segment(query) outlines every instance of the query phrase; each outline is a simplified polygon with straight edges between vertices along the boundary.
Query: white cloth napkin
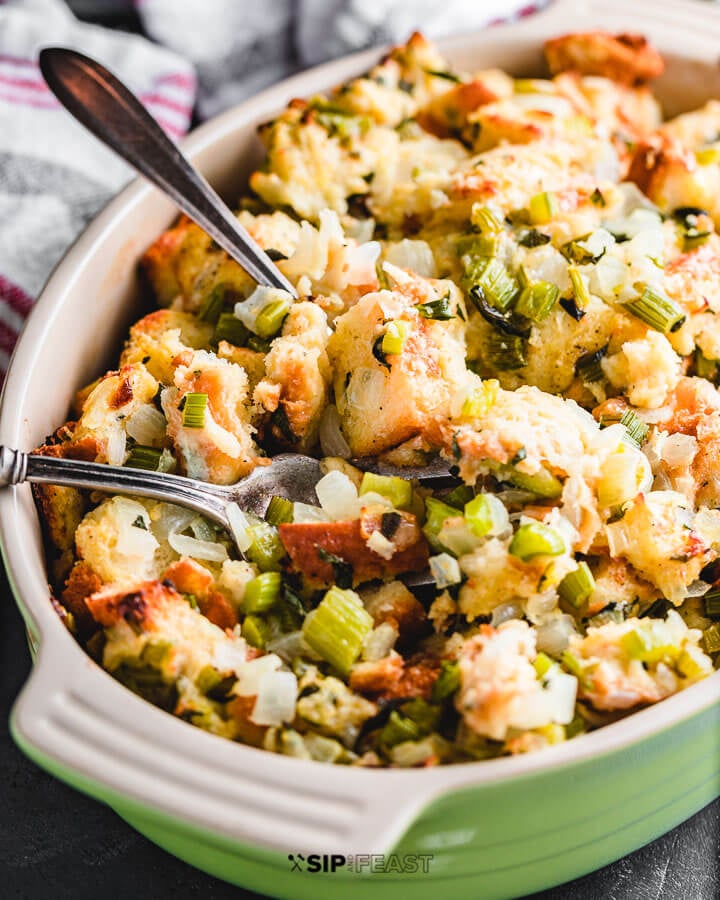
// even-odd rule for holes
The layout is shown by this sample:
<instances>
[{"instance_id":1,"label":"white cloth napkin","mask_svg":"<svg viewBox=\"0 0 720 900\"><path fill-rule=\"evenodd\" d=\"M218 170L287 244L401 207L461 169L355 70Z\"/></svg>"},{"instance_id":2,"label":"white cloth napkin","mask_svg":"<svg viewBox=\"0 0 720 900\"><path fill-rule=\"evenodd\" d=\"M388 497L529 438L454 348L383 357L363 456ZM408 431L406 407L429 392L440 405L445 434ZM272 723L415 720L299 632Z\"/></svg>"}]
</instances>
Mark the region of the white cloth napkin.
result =
<instances>
[{"instance_id":1,"label":"white cloth napkin","mask_svg":"<svg viewBox=\"0 0 720 900\"><path fill-rule=\"evenodd\" d=\"M83 24L74 18L63 0L0 0L0 384L4 378L10 355L27 316L50 271L88 221L132 175L127 166L91 136L60 106L43 82L36 59L42 45L71 46L103 62L131 87L173 139L188 131L194 104L199 119L213 115L295 70L362 47L402 40L418 27L431 37L480 27L494 21L528 14L545 3L528 4L523 0L379 0L134 0L148 37Z\"/></svg>"}]
</instances>

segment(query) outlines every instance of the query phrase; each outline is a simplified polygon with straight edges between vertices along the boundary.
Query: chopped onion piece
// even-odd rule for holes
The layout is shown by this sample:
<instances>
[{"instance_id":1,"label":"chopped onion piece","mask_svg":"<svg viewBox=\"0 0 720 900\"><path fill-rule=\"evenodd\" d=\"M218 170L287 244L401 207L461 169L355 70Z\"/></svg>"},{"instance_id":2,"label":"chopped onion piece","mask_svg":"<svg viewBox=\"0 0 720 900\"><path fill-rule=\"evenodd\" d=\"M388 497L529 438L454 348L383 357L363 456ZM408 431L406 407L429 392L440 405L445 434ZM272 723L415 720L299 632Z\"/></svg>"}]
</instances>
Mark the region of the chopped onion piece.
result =
<instances>
[{"instance_id":1,"label":"chopped onion piece","mask_svg":"<svg viewBox=\"0 0 720 900\"><path fill-rule=\"evenodd\" d=\"M438 555L430 557L429 562L431 573L439 590L461 582L462 576L458 562L454 557L446 553L443 553Z\"/></svg>"},{"instance_id":2,"label":"chopped onion piece","mask_svg":"<svg viewBox=\"0 0 720 900\"><path fill-rule=\"evenodd\" d=\"M341 429L341 421L336 405L330 404L324 409L319 426L319 437L322 451L325 456L333 456L348 459L352 456L351 449L344 436Z\"/></svg>"},{"instance_id":3,"label":"chopped onion piece","mask_svg":"<svg viewBox=\"0 0 720 900\"><path fill-rule=\"evenodd\" d=\"M282 663L277 655L270 653L251 660L245 663L238 673L238 679L232 691L239 696L250 696L257 695L260 681L265 674L279 669Z\"/></svg>"},{"instance_id":4,"label":"chopped onion piece","mask_svg":"<svg viewBox=\"0 0 720 900\"><path fill-rule=\"evenodd\" d=\"M224 562L228 557L227 550L223 544L205 540L201 540L181 534L171 533L168 538L168 542L173 549L182 556L188 556L193 558L217 562Z\"/></svg>"},{"instance_id":5,"label":"chopped onion piece","mask_svg":"<svg viewBox=\"0 0 720 900\"><path fill-rule=\"evenodd\" d=\"M371 631L366 637L363 644L362 659L369 661L374 661L385 658L393 648L399 634L398 630L388 622L383 622Z\"/></svg>"},{"instance_id":6,"label":"chopped onion piece","mask_svg":"<svg viewBox=\"0 0 720 900\"><path fill-rule=\"evenodd\" d=\"M225 508L233 538L239 551L244 554L251 545L253 540L252 536L249 530L251 524L245 514L236 503L228 503Z\"/></svg>"},{"instance_id":7,"label":"chopped onion piece","mask_svg":"<svg viewBox=\"0 0 720 900\"><path fill-rule=\"evenodd\" d=\"M125 424L127 434L139 444L147 446L153 446L161 442L165 436L167 423L164 415L153 405L148 403L140 406L128 417Z\"/></svg>"},{"instance_id":8,"label":"chopped onion piece","mask_svg":"<svg viewBox=\"0 0 720 900\"><path fill-rule=\"evenodd\" d=\"M293 523L323 522L329 521L329 517L322 508L313 506L300 502L293 503Z\"/></svg>"},{"instance_id":9,"label":"chopped onion piece","mask_svg":"<svg viewBox=\"0 0 720 900\"><path fill-rule=\"evenodd\" d=\"M108 464L112 466L121 466L124 464L126 455L126 441L127 443L126 433L122 426L119 424L111 429L107 442L106 455Z\"/></svg>"},{"instance_id":10,"label":"chopped onion piece","mask_svg":"<svg viewBox=\"0 0 720 900\"><path fill-rule=\"evenodd\" d=\"M537 650L557 658L567 647L570 637L576 633L573 617L562 613L549 619L537 627Z\"/></svg>"},{"instance_id":11,"label":"chopped onion piece","mask_svg":"<svg viewBox=\"0 0 720 900\"><path fill-rule=\"evenodd\" d=\"M424 277L433 278L437 277L437 271L434 256L428 243L422 240L403 239L389 247L385 253L385 259L393 265L410 270L416 274Z\"/></svg>"},{"instance_id":12,"label":"chopped onion piece","mask_svg":"<svg viewBox=\"0 0 720 900\"><path fill-rule=\"evenodd\" d=\"M161 503L154 509L151 527L155 535L161 540L166 540L169 534L182 532L189 527L191 522L198 517L196 512L168 503Z\"/></svg>"},{"instance_id":13,"label":"chopped onion piece","mask_svg":"<svg viewBox=\"0 0 720 900\"><path fill-rule=\"evenodd\" d=\"M358 492L356 486L346 474L337 470L333 470L322 477L315 487L315 491L322 508L329 518L333 520L346 520L358 518L360 510L358 500Z\"/></svg>"},{"instance_id":14,"label":"chopped onion piece","mask_svg":"<svg viewBox=\"0 0 720 900\"><path fill-rule=\"evenodd\" d=\"M291 721L295 716L295 710L298 688L296 674L286 671L268 671L258 680L257 698L249 719L257 725L266 726L278 726Z\"/></svg>"},{"instance_id":15,"label":"chopped onion piece","mask_svg":"<svg viewBox=\"0 0 720 900\"><path fill-rule=\"evenodd\" d=\"M389 560L395 553L397 549L395 545L389 540L379 531L374 531L366 541L368 548L384 559Z\"/></svg>"},{"instance_id":16,"label":"chopped onion piece","mask_svg":"<svg viewBox=\"0 0 720 900\"><path fill-rule=\"evenodd\" d=\"M492 612L490 624L496 628L502 623L511 619L521 619L523 616L523 604L519 601L507 601L495 607Z\"/></svg>"}]
</instances>

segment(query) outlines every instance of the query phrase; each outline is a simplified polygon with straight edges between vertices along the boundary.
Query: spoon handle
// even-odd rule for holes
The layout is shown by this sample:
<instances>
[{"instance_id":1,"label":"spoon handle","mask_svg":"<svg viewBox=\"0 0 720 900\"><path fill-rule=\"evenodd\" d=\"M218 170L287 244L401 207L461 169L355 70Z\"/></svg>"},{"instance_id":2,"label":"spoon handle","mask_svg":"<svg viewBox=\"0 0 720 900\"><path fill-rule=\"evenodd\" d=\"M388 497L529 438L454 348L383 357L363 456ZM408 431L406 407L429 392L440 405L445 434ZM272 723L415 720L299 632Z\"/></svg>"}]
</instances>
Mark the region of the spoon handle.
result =
<instances>
[{"instance_id":1,"label":"spoon handle","mask_svg":"<svg viewBox=\"0 0 720 900\"><path fill-rule=\"evenodd\" d=\"M164 192L260 284L283 289L296 296L295 289L264 252L254 241L210 185L191 165L130 90L102 65L81 53L66 48L52 47L41 50L39 61L43 76L52 92L71 114L93 134Z\"/></svg>"},{"instance_id":2,"label":"spoon handle","mask_svg":"<svg viewBox=\"0 0 720 900\"><path fill-rule=\"evenodd\" d=\"M25 482L41 483L101 491L109 493L144 497L176 504L192 509L210 518L227 528L229 524L225 509L226 504L232 499L221 486L208 484L183 477L109 465L21 452L5 446L0 446L0 488Z\"/></svg>"}]
</instances>

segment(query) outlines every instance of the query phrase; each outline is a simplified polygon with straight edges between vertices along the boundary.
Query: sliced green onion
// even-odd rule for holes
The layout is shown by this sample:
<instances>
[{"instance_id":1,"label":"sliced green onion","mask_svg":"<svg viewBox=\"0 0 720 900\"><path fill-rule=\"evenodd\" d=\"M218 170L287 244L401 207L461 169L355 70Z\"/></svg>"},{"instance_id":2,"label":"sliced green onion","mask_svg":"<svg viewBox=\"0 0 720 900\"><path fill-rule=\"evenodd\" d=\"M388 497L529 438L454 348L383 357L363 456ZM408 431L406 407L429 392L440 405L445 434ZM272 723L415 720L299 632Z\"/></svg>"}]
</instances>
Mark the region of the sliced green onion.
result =
<instances>
[{"instance_id":1,"label":"sliced green onion","mask_svg":"<svg viewBox=\"0 0 720 900\"><path fill-rule=\"evenodd\" d=\"M641 286L641 296L637 299L624 304L626 310L656 330L664 334L678 330L684 322L686 317L681 308L661 291L653 286L645 284Z\"/></svg>"},{"instance_id":2,"label":"sliced green onion","mask_svg":"<svg viewBox=\"0 0 720 900\"><path fill-rule=\"evenodd\" d=\"M244 639L252 646L258 649L264 649L267 643L270 639L272 630L268 622L260 617L255 615L247 615L242 623L241 632Z\"/></svg>"},{"instance_id":3,"label":"sliced green onion","mask_svg":"<svg viewBox=\"0 0 720 900\"><path fill-rule=\"evenodd\" d=\"M704 601L705 613L707 617L712 618L720 617L720 589L715 588L704 595Z\"/></svg>"},{"instance_id":4,"label":"sliced green onion","mask_svg":"<svg viewBox=\"0 0 720 900\"><path fill-rule=\"evenodd\" d=\"M127 467L155 471L159 469L162 454L161 450L151 447L138 444L132 447L125 465Z\"/></svg>"},{"instance_id":5,"label":"sliced green onion","mask_svg":"<svg viewBox=\"0 0 720 900\"><path fill-rule=\"evenodd\" d=\"M649 427L632 409L628 409L623 415L620 420L621 424L625 426L628 437L637 448L641 447L647 437L649 431Z\"/></svg>"},{"instance_id":6,"label":"sliced green onion","mask_svg":"<svg viewBox=\"0 0 720 900\"><path fill-rule=\"evenodd\" d=\"M551 237L548 235L536 229L527 229L519 234L517 239L519 244L525 247L532 248L544 245L551 242Z\"/></svg>"},{"instance_id":7,"label":"sliced green onion","mask_svg":"<svg viewBox=\"0 0 720 900\"><path fill-rule=\"evenodd\" d=\"M381 345L382 353L386 355L398 355L402 353L407 339L410 332L410 324L402 320L394 320L389 323L383 336Z\"/></svg>"},{"instance_id":8,"label":"sliced green onion","mask_svg":"<svg viewBox=\"0 0 720 900\"><path fill-rule=\"evenodd\" d=\"M431 693L431 700L435 703L439 703L453 695L460 688L460 674L458 661L453 660L443 660L440 672L436 681L433 685Z\"/></svg>"},{"instance_id":9,"label":"sliced green onion","mask_svg":"<svg viewBox=\"0 0 720 900\"><path fill-rule=\"evenodd\" d=\"M520 526L514 535L509 548L509 553L525 562L540 556L556 556L566 552L566 544L561 534L554 529L540 522L530 522Z\"/></svg>"},{"instance_id":10,"label":"sliced green onion","mask_svg":"<svg viewBox=\"0 0 720 900\"><path fill-rule=\"evenodd\" d=\"M502 501L492 494L482 492L464 506L464 517L471 531L478 537L483 537L490 533L497 533L507 522L507 513Z\"/></svg>"},{"instance_id":11,"label":"sliced green onion","mask_svg":"<svg viewBox=\"0 0 720 900\"><path fill-rule=\"evenodd\" d=\"M531 197L529 204L529 213L531 224L543 224L552 220L559 213L559 207L556 195L552 192L542 192Z\"/></svg>"},{"instance_id":12,"label":"sliced green onion","mask_svg":"<svg viewBox=\"0 0 720 900\"><path fill-rule=\"evenodd\" d=\"M264 306L257 315L255 322L255 331L258 336L263 339L269 339L275 336L280 330L292 304L292 300L284 298L277 298Z\"/></svg>"},{"instance_id":13,"label":"sliced green onion","mask_svg":"<svg viewBox=\"0 0 720 900\"><path fill-rule=\"evenodd\" d=\"M632 629L620 637L620 645L629 658L646 663L656 663L669 656L674 657L678 655L678 648L671 644L665 644L662 639L653 634L648 630Z\"/></svg>"},{"instance_id":14,"label":"sliced green onion","mask_svg":"<svg viewBox=\"0 0 720 900\"><path fill-rule=\"evenodd\" d=\"M302 628L303 639L315 652L343 675L347 675L351 667L360 655L365 637L373 629L373 619L363 606L358 596L353 591L332 587L326 593L318 607L306 616Z\"/></svg>"},{"instance_id":15,"label":"sliced green onion","mask_svg":"<svg viewBox=\"0 0 720 900\"><path fill-rule=\"evenodd\" d=\"M573 675L579 679L584 677L586 670L586 665L573 654L570 651L566 650L562 653L562 662L566 669Z\"/></svg>"},{"instance_id":16,"label":"sliced green onion","mask_svg":"<svg viewBox=\"0 0 720 900\"><path fill-rule=\"evenodd\" d=\"M461 411L461 418L478 419L483 418L494 404L497 398L499 387L499 382L494 379L486 379L482 385L473 390L469 396L465 398Z\"/></svg>"},{"instance_id":17,"label":"sliced green onion","mask_svg":"<svg viewBox=\"0 0 720 900\"><path fill-rule=\"evenodd\" d=\"M480 287L488 303L500 311L505 311L510 307L518 292L518 284L498 257L481 257L468 260L465 269L465 278L469 287Z\"/></svg>"},{"instance_id":18,"label":"sliced green onion","mask_svg":"<svg viewBox=\"0 0 720 900\"><path fill-rule=\"evenodd\" d=\"M441 501L431 497L425 499L426 520L422 530L431 546L436 551L440 552L444 549L437 537L442 529L445 522L448 518L461 516L461 511Z\"/></svg>"},{"instance_id":19,"label":"sliced green onion","mask_svg":"<svg viewBox=\"0 0 720 900\"><path fill-rule=\"evenodd\" d=\"M213 324L217 323L224 306L225 290L224 286L218 285L208 294L198 312L198 318L203 321Z\"/></svg>"},{"instance_id":20,"label":"sliced green onion","mask_svg":"<svg viewBox=\"0 0 720 900\"><path fill-rule=\"evenodd\" d=\"M248 535L251 539L251 543L245 553L248 559L259 567L262 572L275 571L280 571L280 562L285 554L285 551L276 528L266 522L261 522L251 526L247 529Z\"/></svg>"},{"instance_id":21,"label":"sliced green onion","mask_svg":"<svg viewBox=\"0 0 720 900\"><path fill-rule=\"evenodd\" d=\"M703 635L703 642L704 648L707 653L713 654L720 651L720 624L716 623L704 630Z\"/></svg>"},{"instance_id":22,"label":"sliced green onion","mask_svg":"<svg viewBox=\"0 0 720 900\"><path fill-rule=\"evenodd\" d=\"M263 573L252 579L246 586L242 604L243 610L249 614L265 613L279 600L281 587L281 574L273 571Z\"/></svg>"},{"instance_id":23,"label":"sliced green onion","mask_svg":"<svg viewBox=\"0 0 720 900\"><path fill-rule=\"evenodd\" d=\"M497 371L510 371L526 366L525 345L523 338L517 335L510 335L494 329L487 336L484 351L488 364Z\"/></svg>"},{"instance_id":24,"label":"sliced green onion","mask_svg":"<svg viewBox=\"0 0 720 900\"><path fill-rule=\"evenodd\" d=\"M568 273L571 283L576 306L581 310L585 309L590 301L590 296L589 291L578 268L574 265L568 265Z\"/></svg>"},{"instance_id":25,"label":"sliced green onion","mask_svg":"<svg viewBox=\"0 0 720 900\"><path fill-rule=\"evenodd\" d=\"M474 233L469 235L464 235L457 239L456 246L456 250L459 257L468 256L474 259L494 257L497 255L499 248L499 234L487 232L483 234Z\"/></svg>"},{"instance_id":26,"label":"sliced green onion","mask_svg":"<svg viewBox=\"0 0 720 900\"><path fill-rule=\"evenodd\" d=\"M542 468L532 474L528 474L511 465L498 463L488 459L487 463L493 475L500 481L506 481L518 488L534 494L539 497L551 499L559 497L562 492L562 483L548 470Z\"/></svg>"},{"instance_id":27,"label":"sliced green onion","mask_svg":"<svg viewBox=\"0 0 720 900\"><path fill-rule=\"evenodd\" d=\"M249 332L243 323L232 313L222 312L218 317L213 338L213 342L216 346L221 341L225 341L236 346L244 346L248 340Z\"/></svg>"},{"instance_id":28,"label":"sliced green onion","mask_svg":"<svg viewBox=\"0 0 720 900\"><path fill-rule=\"evenodd\" d=\"M270 525L277 526L283 523L289 523L293 521L293 502L281 496L273 496L266 510L265 519Z\"/></svg>"},{"instance_id":29,"label":"sliced green onion","mask_svg":"<svg viewBox=\"0 0 720 900\"><path fill-rule=\"evenodd\" d=\"M543 321L549 315L559 296L559 290L556 285L546 281L540 281L528 285L522 290L515 306L515 312L539 323Z\"/></svg>"},{"instance_id":30,"label":"sliced green onion","mask_svg":"<svg viewBox=\"0 0 720 900\"><path fill-rule=\"evenodd\" d=\"M408 480L395 476L386 476L364 472L359 492L360 495L372 492L380 494L389 499L395 509L408 509L412 504L412 483Z\"/></svg>"},{"instance_id":31,"label":"sliced green onion","mask_svg":"<svg viewBox=\"0 0 720 900\"><path fill-rule=\"evenodd\" d=\"M184 427L191 428L203 428L205 423L205 415L209 396L205 393L189 392L182 399L184 403L182 410L182 423Z\"/></svg>"},{"instance_id":32,"label":"sliced green onion","mask_svg":"<svg viewBox=\"0 0 720 900\"><path fill-rule=\"evenodd\" d=\"M589 567L585 561L581 561L576 569L565 576L558 586L558 592L563 608L574 615L587 610L587 603L595 589L595 580Z\"/></svg>"},{"instance_id":33,"label":"sliced green onion","mask_svg":"<svg viewBox=\"0 0 720 900\"><path fill-rule=\"evenodd\" d=\"M447 321L455 318L455 314L452 309L450 303L449 294L439 299L414 306L420 316L426 319L441 321Z\"/></svg>"},{"instance_id":34,"label":"sliced green onion","mask_svg":"<svg viewBox=\"0 0 720 900\"><path fill-rule=\"evenodd\" d=\"M588 352L577 359L575 366L575 373L586 384L591 384L599 382L604 379L604 372L602 368L601 362L607 351L607 345L592 352Z\"/></svg>"}]
</instances>

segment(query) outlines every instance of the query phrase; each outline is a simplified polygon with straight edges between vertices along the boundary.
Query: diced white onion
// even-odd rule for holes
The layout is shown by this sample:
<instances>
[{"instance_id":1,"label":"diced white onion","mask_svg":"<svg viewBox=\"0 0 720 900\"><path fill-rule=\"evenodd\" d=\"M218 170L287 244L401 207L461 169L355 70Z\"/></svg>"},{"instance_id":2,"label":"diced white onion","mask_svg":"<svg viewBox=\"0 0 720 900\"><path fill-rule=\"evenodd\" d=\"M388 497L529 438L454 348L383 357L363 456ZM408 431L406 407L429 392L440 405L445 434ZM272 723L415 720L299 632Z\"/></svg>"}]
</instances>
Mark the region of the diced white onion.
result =
<instances>
[{"instance_id":1,"label":"diced white onion","mask_svg":"<svg viewBox=\"0 0 720 900\"><path fill-rule=\"evenodd\" d=\"M242 639L235 638L231 641L225 641L217 643L214 648L212 662L213 666L220 671L226 671L231 670L238 674L246 663L247 650L247 646Z\"/></svg>"},{"instance_id":2,"label":"diced white onion","mask_svg":"<svg viewBox=\"0 0 720 900\"><path fill-rule=\"evenodd\" d=\"M371 631L366 637L363 643L363 649L362 656L365 661L376 661L385 658L393 648L399 635L398 630L388 622L383 622Z\"/></svg>"},{"instance_id":3,"label":"diced white onion","mask_svg":"<svg viewBox=\"0 0 720 900\"><path fill-rule=\"evenodd\" d=\"M606 300L612 300L624 284L628 274L628 268L625 262L613 255L606 253L595 265L590 267L590 273L589 284L591 292Z\"/></svg>"},{"instance_id":4,"label":"diced white onion","mask_svg":"<svg viewBox=\"0 0 720 900\"><path fill-rule=\"evenodd\" d=\"M344 473L334 469L322 477L315 487L315 491L322 508L329 518L333 520L345 520L357 518L360 511L357 488L350 478Z\"/></svg>"},{"instance_id":5,"label":"diced white onion","mask_svg":"<svg viewBox=\"0 0 720 900\"><path fill-rule=\"evenodd\" d=\"M387 560L391 559L397 550L396 546L378 530L373 532L367 540L366 544L368 548L378 555Z\"/></svg>"},{"instance_id":6,"label":"diced white onion","mask_svg":"<svg viewBox=\"0 0 720 900\"><path fill-rule=\"evenodd\" d=\"M161 442L165 436L167 423L164 415L153 404L142 404L126 420L126 431L129 436L140 444L147 446L153 446Z\"/></svg>"},{"instance_id":7,"label":"diced white onion","mask_svg":"<svg viewBox=\"0 0 720 900\"><path fill-rule=\"evenodd\" d=\"M688 585L686 592L686 597L693 598L702 597L711 589L712 585L699 579Z\"/></svg>"},{"instance_id":8,"label":"diced white onion","mask_svg":"<svg viewBox=\"0 0 720 900\"><path fill-rule=\"evenodd\" d=\"M496 628L504 622L513 619L522 619L524 612L522 602L515 600L513 601L507 601L496 606L492 611L490 624Z\"/></svg>"},{"instance_id":9,"label":"diced white onion","mask_svg":"<svg viewBox=\"0 0 720 900\"><path fill-rule=\"evenodd\" d=\"M557 658L567 647L570 637L576 633L574 622L571 616L561 613L549 619L537 628L537 650Z\"/></svg>"},{"instance_id":10,"label":"diced white onion","mask_svg":"<svg viewBox=\"0 0 720 900\"><path fill-rule=\"evenodd\" d=\"M345 249L345 267L344 274L346 283L350 285L362 285L375 284L377 279L376 264L381 249L379 243L374 240L356 246L348 245Z\"/></svg>"},{"instance_id":11,"label":"diced white onion","mask_svg":"<svg viewBox=\"0 0 720 900\"><path fill-rule=\"evenodd\" d=\"M625 555L632 545L632 537L622 520L609 524L605 528L610 556L614 558Z\"/></svg>"},{"instance_id":12,"label":"diced white onion","mask_svg":"<svg viewBox=\"0 0 720 900\"><path fill-rule=\"evenodd\" d=\"M667 436L662 444L661 453L662 460L671 468L678 468L690 465L698 451L698 443L696 438L691 435L676 433Z\"/></svg>"},{"instance_id":13,"label":"diced white onion","mask_svg":"<svg viewBox=\"0 0 720 900\"><path fill-rule=\"evenodd\" d=\"M233 692L239 696L250 696L257 695L260 679L267 673L279 669L282 663L277 655L269 653L246 662L238 673L238 680L233 688Z\"/></svg>"},{"instance_id":14,"label":"diced white onion","mask_svg":"<svg viewBox=\"0 0 720 900\"><path fill-rule=\"evenodd\" d=\"M293 522L297 523L320 522L325 522L330 520L322 508L313 506L300 502L293 503Z\"/></svg>"},{"instance_id":15,"label":"diced white onion","mask_svg":"<svg viewBox=\"0 0 720 900\"><path fill-rule=\"evenodd\" d=\"M112 428L107 441L106 454L108 464L112 466L121 466L124 464L126 455L126 433L122 426L119 424Z\"/></svg>"},{"instance_id":16,"label":"diced white onion","mask_svg":"<svg viewBox=\"0 0 720 900\"><path fill-rule=\"evenodd\" d=\"M586 250L592 257L597 257L609 250L615 243L615 239L613 234L601 227L592 232L586 239L577 241L578 246Z\"/></svg>"},{"instance_id":17,"label":"diced white onion","mask_svg":"<svg viewBox=\"0 0 720 900\"><path fill-rule=\"evenodd\" d=\"M555 614L557 606L557 595L554 588L540 593L535 594L526 600L525 607L525 613L527 617L533 624L537 625L542 624Z\"/></svg>"},{"instance_id":18,"label":"diced white onion","mask_svg":"<svg viewBox=\"0 0 720 900\"><path fill-rule=\"evenodd\" d=\"M386 261L401 268L410 270L416 274L424 277L433 278L437 277L437 271L434 256L428 243L422 240L403 239L389 247L385 252Z\"/></svg>"},{"instance_id":19,"label":"diced white onion","mask_svg":"<svg viewBox=\"0 0 720 900\"><path fill-rule=\"evenodd\" d=\"M239 507L236 503L228 503L225 508L232 535L238 549L241 553L245 553L252 543L252 538L249 531L250 523L244 512Z\"/></svg>"},{"instance_id":20,"label":"diced white onion","mask_svg":"<svg viewBox=\"0 0 720 900\"><path fill-rule=\"evenodd\" d=\"M439 590L461 582L462 576L457 559L447 553L443 553L438 555L430 557L429 562L431 573Z\"/></svg>"},{"instance_id":21,"label":"diced white onion","mask_svg":"<svg viewBox=\"0 0 720 900\"><path fill-rule=\"evenodd\" d=\"M297 657L302 655L306 655L306 646L303 640L301 630L297 630L283 635L268 642L267 649L281 657L285 662L290 662Z\"/></svg>"},{"instance_id":22,"label":"diced white onion","mask_svg":"<svg viewBox=\"0 0 720 900\"><path fill-rule=\"evenodd\" d=\"M190 524L191 529L195 538L199 540L210 541L214 541L216 538L216 534L214 529L202 516L197 516Z\"/></svg>"},{"instance_id":23,"label":"diced white onion","mask_svg":"<svg viewBox=\"0 0 720 900\"><path fill-rule=\"evenodd\" d=\"M484 538L478 537L470 528L466 520L459 515L456 517L452 517L446 520L438 535L438 539L441 544L457 556L463 556L471 553L484 542Z\"/></svg>"},{"instance_id":24,"label":"diced white onion","mask_svg":"<svg viewBox=\"0 0 720 900\"><path fill-rule=\"evenodd\" d=\"M284 671L268 671L258 680L257 698L249 718L257 725L266 726L278 726L290 721L295 717L295 711L298 689L296 676L292 672Z\"/></svg>"},{"instance_id":25,"label":"diced white onion","mask_svg":"<svg viewBox=\"0 0 720 900\"><path fill-rule=\"evenodd\" d=\"M334 404L329 404L323 412L319 426L319 437L323 456L331 456L348 459L352 456L351 449L344 436L341 429L341 420L337 408Z\"/></svg>"},{"instance_id":26,"label":"diced white onion","mask_svg":"<svg viewBox=\"0 0 720 900\"><path fill-rule=\"evenodd\" d=\"M171 533L168 538L168 542L175 551L182 556L188 556L199 559L217 562L222 562L228 558L227 550L222 544L204 540L199 540L192 537L175 533Z\"/></svg>"},{"instance_id":27,"label":"diced white onion","mask_svg":"<svg viewBox=\"0 0 720 900\"><path fill-rule=\"evenodd\" d=\"M160 503L153 511L153 519L151 525L154 534L161 540L166 540L170 533L176 533L184 531L197 516L196 512L168 503Z\"/></svg>"}]
</instances>

